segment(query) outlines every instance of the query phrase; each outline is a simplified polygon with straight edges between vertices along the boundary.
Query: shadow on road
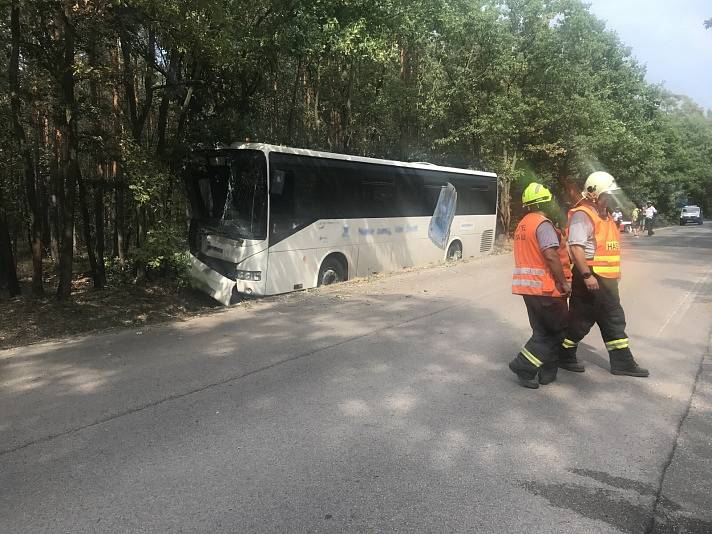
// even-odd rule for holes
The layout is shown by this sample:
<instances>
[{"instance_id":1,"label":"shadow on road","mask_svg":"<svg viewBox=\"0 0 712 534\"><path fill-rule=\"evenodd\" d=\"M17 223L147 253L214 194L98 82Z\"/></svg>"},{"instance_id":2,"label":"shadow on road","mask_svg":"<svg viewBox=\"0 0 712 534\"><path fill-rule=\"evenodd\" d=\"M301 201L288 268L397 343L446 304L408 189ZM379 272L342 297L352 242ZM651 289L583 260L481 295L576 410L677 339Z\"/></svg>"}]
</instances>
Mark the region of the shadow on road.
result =
<instances>
[{"instance_id":1,"label":"shadow on road","mask_svg":"<svg viewBox=\"0 0 712 534\"><path fill-rule=\"evenodd\" d=\"M464 295L457 284L379 292L377 285L298 295L255 304L254 308L154 328L100 336L94 344L75 339L51 350L39 345L0 359L0 397L5 415L0 427L0 464L5 486L18 490L5 498L8 510L37 510L38 521L52 517L43 505L46 494L65 496L66 514L104 519L103 528L119 530L122 524L115 510L129 510L148 531L184 517L181 528L210 531L238 516L244 530L276 531L298 523L306 530L367 530L376 524L446 531L458 529L457 517L501 519L503 503L510 506L536 495L535 506L546 503L627 532L643 532L650 524L659 476L674 437L673 427L679 416L660 380L676 380L675 367L699 357L678 332L648 343L668 359L649 381L610 376L598 333L594 333L598 348L583 344L581 355L591 366L585 375L562 372L555 383L534 392L520 388L506 365L527 337L526 312L517 297L500 298L502 283L485 280L482 290ZM712 524L674 514L681 504L660 500L658 531L711 532ZM464 495L477 495L478 502L454 513L424 500L434 493L441 501L462 502ZM658 408L663 416L644 417Z\"/></svg>"},{"instance_id":2,"label":"shadow on road","mask_svg":"<svg viewBox=\"0 0 712 534\"><path fill-rule=\"evenodd\" d=\"M604 522L625 533L636 534L643 532L654 534L674 534L684 533L699 534L712 532L712 522L682 515L683 507L663 497L658 504L658 513L653 522L650 512L650 506L645 502L657 497L657 487L622 477L612 476L608 473L590 470L574 469L570 471L581 477L600 483L594 486L581 484L550 484L533 481L526 481L521 485L534 494L541 496L554 506L571 510L582 516L595 520Z\"/></svg>"}]
</instances>

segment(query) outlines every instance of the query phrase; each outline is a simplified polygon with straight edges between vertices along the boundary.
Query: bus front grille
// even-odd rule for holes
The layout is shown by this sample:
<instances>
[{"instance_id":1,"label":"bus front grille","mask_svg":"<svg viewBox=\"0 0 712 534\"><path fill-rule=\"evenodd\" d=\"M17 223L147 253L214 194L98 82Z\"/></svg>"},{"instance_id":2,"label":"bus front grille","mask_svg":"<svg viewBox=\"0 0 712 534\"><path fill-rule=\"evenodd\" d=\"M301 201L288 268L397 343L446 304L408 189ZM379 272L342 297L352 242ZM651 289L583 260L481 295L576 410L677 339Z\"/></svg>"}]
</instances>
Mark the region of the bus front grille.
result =
<instances>
[{"instance_id":1,"label":"bus front grille","mask_svg":"<svg viewBox=\"0 0 712 534\"><path fill-rule=\"evenodd\" d=\"M493 230L487 230L482 233L480 251L482 253L488 252L491 250L493 242Z\"/></svg>"}]
</instances>

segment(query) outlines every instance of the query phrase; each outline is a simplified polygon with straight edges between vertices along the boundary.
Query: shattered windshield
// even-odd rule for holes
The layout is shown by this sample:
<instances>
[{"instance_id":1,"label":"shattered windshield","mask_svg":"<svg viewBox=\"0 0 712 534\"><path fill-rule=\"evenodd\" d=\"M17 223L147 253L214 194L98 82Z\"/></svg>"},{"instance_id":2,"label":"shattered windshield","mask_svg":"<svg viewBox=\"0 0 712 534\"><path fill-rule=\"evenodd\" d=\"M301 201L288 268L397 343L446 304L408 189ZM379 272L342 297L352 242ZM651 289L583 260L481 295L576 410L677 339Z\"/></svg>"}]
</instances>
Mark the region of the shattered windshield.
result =
<instances>
[{"instance_id":1,"label":"shattered windshield","mask_svg":"<svg viewBox=\"0 0 712 534\"><path fill-rule=\"evenodd\" d=\"M202 227L230 237L248 239L266 239L267 205L266 160L262 151L243 150L213 156L207 155L204 160L187 167L186 179L194 218L200 221Z\"/></svg>"}]
</instances>

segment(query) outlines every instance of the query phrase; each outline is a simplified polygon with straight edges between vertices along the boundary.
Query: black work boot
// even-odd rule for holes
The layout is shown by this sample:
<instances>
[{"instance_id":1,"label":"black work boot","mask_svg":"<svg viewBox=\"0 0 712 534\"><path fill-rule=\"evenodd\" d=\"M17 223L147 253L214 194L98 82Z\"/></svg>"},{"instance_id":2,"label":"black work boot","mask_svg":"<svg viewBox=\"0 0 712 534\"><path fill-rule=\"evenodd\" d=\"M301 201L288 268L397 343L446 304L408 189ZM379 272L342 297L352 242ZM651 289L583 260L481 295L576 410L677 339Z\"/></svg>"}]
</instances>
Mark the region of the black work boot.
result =
<instances>
[{"instance_id":1,"label":"black work boot","mask_svg":"<svg viewBox=\"0 0 712 534\"><path fill-rule=\"evenodd\" d=\"M555 381L557 377L558 366L557 362L548 362L543 365L539 368L538 377L539 384L546 385Z\"/></svg>"},{"instance_id":2,"label":"black work boot","mask_svg":"<svg viewBox=\"0 0 712 534\"><path fill-rule=\"evenodd\" d=\"M610 372L615 375L621 375L637 377L649 377L649 372L647 369L640 367L635 360L629 348L628 348L609 351L610 362L611 366Z\"/></svg>"},{"instance_id":3,"label":"black work boot","mask_svg":"<svg viewBox=\"0 0 712 534\"><path fill-rule=\"evenodd\" d=\"M519 384L525 388L534 389L539 388L539 384L536 379L537 377L537 368L527 361L525 357L519 354L509 363L509 369L517 375Z\"/></svg>"},{"instance_id":4,"label":"black work boot","mask_svg":"<svg viewBox=\"0 0 712 534\"><path fill-rule=\"evenodd\" d=\"M583 373L585 369L584 365L577 359L576 354L577 346L567 348L561 347L559 354L558 367L571 372Z\"/></svg>"}]
</instances>

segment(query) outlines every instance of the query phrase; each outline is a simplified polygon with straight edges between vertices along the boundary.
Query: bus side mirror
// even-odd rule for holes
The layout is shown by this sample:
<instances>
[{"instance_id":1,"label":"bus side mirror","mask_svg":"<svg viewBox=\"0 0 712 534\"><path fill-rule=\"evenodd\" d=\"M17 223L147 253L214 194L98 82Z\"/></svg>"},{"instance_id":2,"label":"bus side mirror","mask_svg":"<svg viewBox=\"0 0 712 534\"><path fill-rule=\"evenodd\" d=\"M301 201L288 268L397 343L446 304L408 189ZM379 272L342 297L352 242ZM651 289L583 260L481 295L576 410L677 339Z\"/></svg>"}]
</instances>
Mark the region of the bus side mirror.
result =
<instances>
[{"instance_id":1,"label":"bus side mirror","mask_svg":"<svg viewBox=\"0 0 712 534\"><path fill-rule=\"evenodd\" d=\"M286 171L280 170L276 170L271 173L270 188L270 194L275 195L282 195L284 188L286 180Z\"/></svg>"}]
</instances>

